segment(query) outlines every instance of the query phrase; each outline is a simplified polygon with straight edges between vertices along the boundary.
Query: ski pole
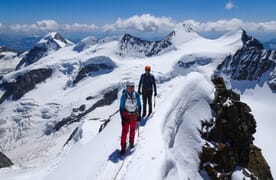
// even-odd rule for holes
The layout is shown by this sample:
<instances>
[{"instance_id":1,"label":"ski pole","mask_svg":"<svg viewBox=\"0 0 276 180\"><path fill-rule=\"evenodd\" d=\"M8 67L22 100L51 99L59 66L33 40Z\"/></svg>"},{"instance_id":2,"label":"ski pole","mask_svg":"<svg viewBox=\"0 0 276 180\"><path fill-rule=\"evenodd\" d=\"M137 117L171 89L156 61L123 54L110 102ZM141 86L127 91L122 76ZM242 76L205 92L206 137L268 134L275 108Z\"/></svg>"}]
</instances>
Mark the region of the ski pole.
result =
<instances>
[{"instance_id":1,"label":"ski pole","mask_svg":"<svg viewBox=\"0 0 276 180\"><path fill-rule=\"evenodd\" d=\"M156 96L154 96L154 107L155 109L156 101Z\"/></svg>"},{"instance_id":2,"label":"ski pole","mask_svg":"<svg viewBox=\"0 0 276 180\"><path fill-rule=\"evenodd\" d=\"M138 121L138 136L139 138L139 133L140 125L140 121Z\"/></svg>"}]
</instances>

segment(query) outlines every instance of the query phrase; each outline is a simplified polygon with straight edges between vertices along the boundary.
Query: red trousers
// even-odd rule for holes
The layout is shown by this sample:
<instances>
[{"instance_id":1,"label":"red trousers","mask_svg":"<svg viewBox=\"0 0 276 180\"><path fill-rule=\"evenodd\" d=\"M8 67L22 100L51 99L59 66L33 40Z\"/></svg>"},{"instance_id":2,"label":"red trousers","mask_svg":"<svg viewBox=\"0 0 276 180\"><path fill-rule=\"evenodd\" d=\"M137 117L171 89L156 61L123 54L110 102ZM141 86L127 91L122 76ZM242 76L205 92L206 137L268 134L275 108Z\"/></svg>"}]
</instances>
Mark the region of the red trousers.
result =
<instances>
[{"instance_id":1,"label":"red trousers","mask_svg":"<svg viewBox=\"0 0 276 180\"><path fill-rule=\"evenodd\" d=\"M137 122L138 116L139 115L134 114L136 115L126 115L126 120L123 124L122 128L121 141L121 148L125 148L123 147L125 146L128 132L130 131L129 138L129 143L134 144L135 136L136 120Z\"/></svg>"}]
</instances>

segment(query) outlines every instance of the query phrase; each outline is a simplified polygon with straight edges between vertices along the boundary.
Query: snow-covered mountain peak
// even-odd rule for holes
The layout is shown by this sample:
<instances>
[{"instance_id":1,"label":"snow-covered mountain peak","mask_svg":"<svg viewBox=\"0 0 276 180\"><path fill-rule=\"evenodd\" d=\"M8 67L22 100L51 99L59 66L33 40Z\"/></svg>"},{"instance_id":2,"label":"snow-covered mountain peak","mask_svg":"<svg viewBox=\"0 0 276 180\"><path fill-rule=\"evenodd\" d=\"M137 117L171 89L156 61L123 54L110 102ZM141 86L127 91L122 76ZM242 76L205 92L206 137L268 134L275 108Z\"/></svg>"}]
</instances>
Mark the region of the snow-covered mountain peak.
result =
<instances>
[{"instance_id":1,"label":"snow-covered mountain peak","mask_svg":"<svg viewBox=\"0 0 276 180\"><path fill-rule=\"evenodd\" d=\"M165 38L161 40L157 41L152 41L144 40L126 33L126 34L123 35L120 42L120 54L124 56L128 56L145 57L149 57L159 55L172 49L174 49L174 46L172 46L170 35Z\"/></svg>"},{"instance_id":2,"label":"snow-covered mountain peak","mask_svg":"<svg viewBox=\"0 0 276 180\"><path fill-rule=\"evenodd\" d=\"M219 40L228 39L239 40L239 42L242 38L244 31L241 29L233 31L231 31L226 33L219 38L218 38Z\"/></svg>"},{"instance_id":3,"label":"snow-covered mountain peak","mask_svg":"<svg viewBox=\"0 0 276 180\"><path fill-rule=\"evenodd\" d=\"M72 42L71 42L68 40L67 40L62 36L58 33L56 32L53 32L49 33L43 37L40 41L38 41L37 45L48 43L52 41L53 41L59 45L61 47L63 47L69 43L70 44L72 44Z\"/></svg>"},{"instance_id":4,"label":"snow-covered mountain peak","mask_svg":"<svg viewBox=\"0 0 276 180\"><path fill-rule=\"evenodd\" d=\"M97 41L97 38L93 36L88 36L90 37L87 37L81 40L80 42L84 42L88 43L93 44Z\"/></svg>"},{"instance_id":5,"label":"snow-covered mountain peak","mask_svg":"<svg viewBox=\"0 0 276 180\"><path fill-rule=\"evenodd\" d=\"M90 47L94 45L98 42L96 37L92 36L88 36L90 37L87 37L81 40L73 49L74 51L78 51L79 52Z\"/></svg>"},{"instance_id":6,"label":"snow-covered mountain peak","mask_svg":"<svg viewBox=\"0 0 276 180\"><path fill-rule=\"evenodd\" d=\"M182 24L175 29L175 30L179 31L183 31L187 33L193 33L194 34L195 33L196 34L195 30L189 25L184 23L185 24Z\"/></svg>"},{"instance_id":7,"label":"snow-covered mountain peak","mask_svg":"<svg viewBox=\"0 0 276 180\"><path fill-rule=\"evenodd\" d=\"M122 36L109 36L102 39L99 39L98 42L101 43L107 43L113 41L120 41L122 38Z\"/></svg>"},{"instance_id":8,"label":"snow-covered mountain peak","mask_svg":"<svg viewBox=\"0 0 276 180\"><path fill-rule=\"evenodd\" d=\"M260 50L264 49L262 44L256 39L252 37L247 35L246 31L242 29L237 29L239 30L232 31L225 34L219 38L219 40L224 41L234 42L241 41L243 47L254 47Z\"/></svg>"},{"instance_id":9,"label":"snow-covered mountain peak","mask_svg":"<svg viewBox=\"0 0 276 180\"><path fill-rule=\"evenodd\" d=\"M182 44L195 38L202 38L199 34L194 31L190 26L186 24L179 25L181 26L176 27L172 33L170 33L172 39L172 43L177 47L177 46Z\"/></svg>"},{"instance_id":10,"label":"snow-covered mountain peak","mask_svg":"<svg viewBox=\"0 0 276 180\"><path fill-rule=\"evenodd\" d=\"M242 43L242 47L233 54L226 57L222 63L217 67L215 74L217 76L222 76L226 77L232 81L232 82L237 81L241 81L238 83L233 83L232 87L237 89L243 92L247 89L249 89L256 86L257 84L261 86L266 82L272 91L276 89L276 80L275 75L276 70L275 68L276 52L271 50L264 49L262 44L256 39L252 37L247 35L246 31L242 29L238 31L232 36L240 36L235 38ZM247 85L241 84L240 82L251 82Z\"/></svg>"},{"instance_id":11,"label":"snow-covered mountain peak","mask_svg":"<svg viewBox=\"0 0 276 180\"><path fill-rule=\"evenodd\" d=\"M16 67L16 69L18 69L29 65L32 64L42 58L68 45L73 45L73 43L66 39L58 33L56 32L51 32L45 36L39 41L37 43L22 59Z\"/></svg>"},{"instance_id":12,"label":"snow-covered mountain peak","mask_svg":"<svg viewBox=\"0 0 276 180\"><path fill-rule=\"evenodd\" d=\"M260 50L264 49L263 45L256 39L250 36L248 36L245 30L241 30L242 32L242 34L241 39L245 47L254 47Z\"/></svg>"},{"instance_id":13,"label":"snow-covered mountain peak","mask_svg":"<svg viewBox=\"0 0 276 180\"><path fill-rule=\"evenodd\" d=\"M150 41L141 39L137 37L131 35L127 33L122 36L120 43L121 53L122 55L126 55L142 57L148 57L158 55L160 55L168 51L175 49L180 45L189 41L196 38L203 38L195 32L189 25L183 24L181 25L180 25L176 28L164 38L158 41Z\"/></svg>"}]
</instances>

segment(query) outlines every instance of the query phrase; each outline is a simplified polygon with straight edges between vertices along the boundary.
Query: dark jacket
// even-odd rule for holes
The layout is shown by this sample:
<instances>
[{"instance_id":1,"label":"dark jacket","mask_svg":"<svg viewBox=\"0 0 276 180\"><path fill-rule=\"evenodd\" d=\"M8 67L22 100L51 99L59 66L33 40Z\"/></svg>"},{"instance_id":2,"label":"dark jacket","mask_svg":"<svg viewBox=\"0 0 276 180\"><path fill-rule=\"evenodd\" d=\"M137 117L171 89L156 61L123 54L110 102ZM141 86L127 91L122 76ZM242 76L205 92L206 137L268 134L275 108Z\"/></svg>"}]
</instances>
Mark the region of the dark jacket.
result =
<instances>
[{"instance_id":1,"label":"dark jacket","mask_svg":"<svg viewBox=\"0 0 276 180\"><path fill-rule=\"evenodd\" d=\"M140 92L141 86L143 91L143 89L146 90L152 90L154 89L155 96L157 93L155 79L153 75L149 73L148 75L145 73L143 73L140 78L138 89L138 92Z\"/></svg>"}]
</instances>

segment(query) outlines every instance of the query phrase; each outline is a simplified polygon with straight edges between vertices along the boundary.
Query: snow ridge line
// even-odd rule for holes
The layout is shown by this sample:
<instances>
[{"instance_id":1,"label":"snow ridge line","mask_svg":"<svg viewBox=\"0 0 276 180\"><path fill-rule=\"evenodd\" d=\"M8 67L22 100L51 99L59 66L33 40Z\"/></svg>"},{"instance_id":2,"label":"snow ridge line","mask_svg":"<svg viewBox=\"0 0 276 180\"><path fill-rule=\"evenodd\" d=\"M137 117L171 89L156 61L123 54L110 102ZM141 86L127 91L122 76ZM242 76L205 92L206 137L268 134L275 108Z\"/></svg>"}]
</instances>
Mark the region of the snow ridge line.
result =
<instances>
[{"instance_id":1,"label":"snow ridge line","mask_svg":"<svg viewBox=\"0 0 276 180\"><path fill-rule=\"evenodd\" d=\"M116 180L122 169L123 168L127 158L127 156L130 156L128 155L122 155L125 156L121 164L114 177L113 180ZM140 138L139 139L137 134L137 137L136 146L139 144L140 140ZM138 131L138 128L136 128L136 131ZM133 153L129 155L132 155L133 158ZM140 137L142 136L138 136Z\"/></svg>"},{"instance_id":2,"label":"snow ridge line","mask_svg":"<svg viewBox=\"0 0 276 180\"><path fill-rule=\"evenodd\" d=\"M120 167L116 173L114 178L113 179L113 180L117 180L116 179L120 172L125 162L126 158L126 156L123 161L124 162L122 162Z\"/></svg>"},{"instance_id":3,"label":"snow ridge line","mask_svg":"<svg viewBox=\"0 0 276 180\"><path fill-rule=\"evenodd\" d=\"M124 166L125 162L127 158L127 157L128 156L124 157L124 159L115 175L113 179L114 180L116 180L121 171ZM136 148L140 143L140 141L141 137L143 136L141 136L141 132L140 131L140 136L139 136L138 136L137 132L138 134L137 130L138 132L138 126L136 129L137 138L136 145L135 150ZM154 113L154 111L153 111L150 116L147 117L146 120L147 121L153 117ZM133 154L130 155L133 157ZM138 137L139 137L140 137L139 139ZM131 162L130 160L129 162ZM141 129L141 126L140 127ZM129 163L128 164L129 166Z\"/></svg>"}]
</instances>

